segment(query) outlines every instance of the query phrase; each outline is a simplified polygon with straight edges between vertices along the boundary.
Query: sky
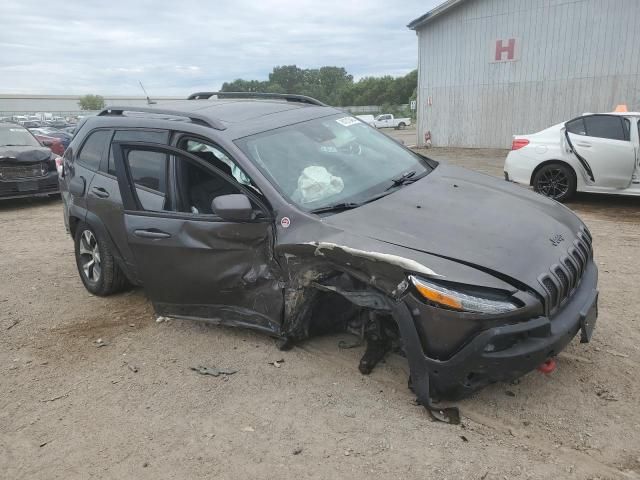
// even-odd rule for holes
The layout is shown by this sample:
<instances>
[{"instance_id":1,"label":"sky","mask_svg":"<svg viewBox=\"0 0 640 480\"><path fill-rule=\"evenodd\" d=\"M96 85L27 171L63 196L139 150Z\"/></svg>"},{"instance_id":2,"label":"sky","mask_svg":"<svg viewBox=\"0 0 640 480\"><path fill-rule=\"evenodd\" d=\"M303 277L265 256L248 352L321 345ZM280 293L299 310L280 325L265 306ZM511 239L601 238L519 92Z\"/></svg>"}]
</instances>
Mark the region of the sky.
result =
<instances>
[{"instance_id":1,"label":"sky","mask_svg":"<svg viewBox=\"0 0 640 480\"><path fill-rule=\"evenodd\" d=\"M315 0L179 0L67 0L60 2L25 0L1 0L0 5L0 93L138 95L142 93L138 82L142 81L150 96L183 95L197 91L218 89L223 83L237 78L266 80L273 66L295 64L302 68L315 68L327 65L344 67L355 77L404 74L417 67L417 38L405 25L439 4L442 0Z\"/></svg>"}]
</instances>

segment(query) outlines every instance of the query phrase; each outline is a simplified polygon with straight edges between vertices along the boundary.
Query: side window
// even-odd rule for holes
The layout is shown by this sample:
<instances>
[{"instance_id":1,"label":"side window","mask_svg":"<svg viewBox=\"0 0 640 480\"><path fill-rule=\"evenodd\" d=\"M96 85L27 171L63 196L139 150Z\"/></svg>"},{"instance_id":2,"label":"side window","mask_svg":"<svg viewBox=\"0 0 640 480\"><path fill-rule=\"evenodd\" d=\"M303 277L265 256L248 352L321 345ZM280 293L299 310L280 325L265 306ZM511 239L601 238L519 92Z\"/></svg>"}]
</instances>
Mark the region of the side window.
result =
<instances>
[{"instance_id":1,"label":"side window","mask_svg":"<svg viewBox=\"0 0 640 480\"><path fill-rule=\"evenodd\" d=\"M142 206L145 210L159 211L164 210L166 205L168 156L162 153L138 150L129 151L126 159L131 173L132 178L136 186L136 192Z\"/></svg>"},{"instance_id":2,"label":"side window","mask_svg":"<svg viewBox=\"0 0 640 480\"><path fill-rule=\"evenodd\" d=\"M566 128L567 132L578 135L587 136L584 118L578 118L567 123Z\"/></svg>"},{"instance_id":3,"label":"side window","mask_svg":"<svg viewBox=\"0 0 640 480\"><path fill-rule=\"evenodd\" d=\"M250 178L235 161L234 161L221 149L211 144L193 139L188 139L181 142L180 148L187 151L192 154L201 158L208 163L234 178L237 182L250 188L259 194L260 191Z\"/></svg>"},{"instance_id":4,"label":"side window","mask_svg":"<svg viewBox=\"0 0 640 480\"><path fill-rule=\"evenodd\" d=\"M76 159L90 168L97 170L99 167L102 156L111 135L111 131L107 130L98 130L89 134L80 151Z\"/></svg>"},{"instance_id":5,"label":"side window","mask_svg":"<svg viewBox=\"0 0 640 480\"><path fill-rule=\"evenodd\" d=\"M128 164L131 175L136 186L136 194L143 209L147 211L169 211L200 215L210 215L214 217L212 203L215 198L222 195L242 193L237 185L213 173L194 162L179 155L175 156L142 150L130 150L125 160ZM170 156L175 170L175 189L167 189L168 168ZM176 198L169 198L172 191Z\"/></svg>"},{"instance_id":6,"label":"side window","mask_svg":"<svg viewBox=\"0 0 640 480\"><path fill-rule=\"evenodd\" d=\"M628 120L620 116L606 115L592 115L584 118L587 134L587 136L607 139L629 141L629 131Z\"/></svg>"},{"instance_id":7,"label":"side window","mask_svg":"<svg viewBox=\"0 0 640 480\"><path fill-rule=\"evenodd\" d=\"M160 130L135 130L116 130L112 141L132 141L163 144L167 145L169 132ZM115 163L112 148L110 147L108 162L106 168L102 167L101 170L106 171L112 175L116 175L115 168Z\"/></svg>"},{"instance_id":8,"label":"side window","mask_svg":"<svg viewBox=\"0 0 640 480\"><path fill-rule=\"evenodd\" d=\"M175 157L176 179L177 186L176 199L176 210L182 212L203 215L213 215L212 203L215 198L222 195L235 194L242 193L238 187L220 176L213 173L190 161L181 157Z\"/></svg>"}]
</instances>

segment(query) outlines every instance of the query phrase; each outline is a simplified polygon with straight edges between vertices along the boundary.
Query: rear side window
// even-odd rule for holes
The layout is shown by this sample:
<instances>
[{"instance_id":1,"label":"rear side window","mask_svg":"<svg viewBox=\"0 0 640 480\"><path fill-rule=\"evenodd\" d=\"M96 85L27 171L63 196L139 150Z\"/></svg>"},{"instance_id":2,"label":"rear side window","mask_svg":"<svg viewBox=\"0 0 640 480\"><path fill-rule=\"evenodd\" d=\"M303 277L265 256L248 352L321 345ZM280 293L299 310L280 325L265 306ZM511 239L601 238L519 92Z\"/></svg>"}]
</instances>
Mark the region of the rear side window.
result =
<instances>
[{"instance_id":1,"label":"rear side window","mask_svg":"<svg viewBox=\"0 0 640 480\"><path fill-rule=\"evenodd\" d=\"M160 130L117 130L115 133L112 141L129 141L153 143L164 144L165 146L168 142L168 138L169 132ZM106 171L112 175L116 175L115 168L115 162L112 147L110 149Z\"/></svg>"},{"instance_id":2,"label":"rear side window","mask_svg":"<svg viewBox=\"0 0 640 480\"><path fill-rule=\"evenodd\" d=\"M584 118L586 128L588 136L593 137L604 138L616 140L629 140L629 133L628 120L619 116L595 115Z\"/></svg>"},{"instance_id":3,"label":"rear side window","mask_svg":"<svg viewBox=\"0 0 640 480\"><path fill-rule=\"evenodd\" d=\"M143 151L131 151L128 156L129 166L133 180L136 186L143 187L162 193L166 193L166 183L167 155L162 153Z\"/></svg>"},{"instance_id":4,"label":"rear side window","mask_svg":"<svg viewBox=\"0 0 640 480\"><path fill-rule=\"evenodd\" d=\"M567 132L578 135L587 136L584 118L578 118L567 123L566 128Z\"/></svg>"},{"instance_id":5,"label":"rear side window","mask_svg":"<svg viewBox=\"0 0 640 480\"><path fill-rule=\"evenodd\" d=\"M111 133L109 130L98 130L89 134L80 151L77 157L78 161L95 170L99 169L100 162Z\"/></svg>"},{"instance_id":6,"label":"rear side window","mask_svg":"<svg viewBox=\"0 0 640 480\"><path fill-rule=\"evenodd\" d=\"M135 184L138 197L142 206L146 210L162 210L165 206L167 187L167 174L168 158L167 154L155 152L137 150L133 150L129 152L126 160L130 170L132 178Z\"/></svg>"}]
</instances>

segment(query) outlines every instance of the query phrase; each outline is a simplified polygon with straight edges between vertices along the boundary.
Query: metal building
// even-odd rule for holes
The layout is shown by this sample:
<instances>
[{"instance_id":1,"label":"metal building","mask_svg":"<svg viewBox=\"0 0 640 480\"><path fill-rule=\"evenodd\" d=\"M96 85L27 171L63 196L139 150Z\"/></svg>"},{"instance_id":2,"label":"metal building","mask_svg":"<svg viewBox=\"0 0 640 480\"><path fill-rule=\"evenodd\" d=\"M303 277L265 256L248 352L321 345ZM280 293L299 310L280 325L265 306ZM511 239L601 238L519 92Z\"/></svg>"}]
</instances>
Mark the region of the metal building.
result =
<instances>
[{"instance_id":1,"label":"metal building","mask_svg":"<svg viewBox=\"0 0 640 480\"><path fill-rule=\"evenodd\" d=\"M612 111L618 104L626 104L630 110L640 110L640 0L449 0L407 25L416 32L419 44L418 115L418 144L424 146L424 133L430 130L433 146L484 147L509 148L512 134L532 133L583 113Z\"/></svg>"}]
</instances>

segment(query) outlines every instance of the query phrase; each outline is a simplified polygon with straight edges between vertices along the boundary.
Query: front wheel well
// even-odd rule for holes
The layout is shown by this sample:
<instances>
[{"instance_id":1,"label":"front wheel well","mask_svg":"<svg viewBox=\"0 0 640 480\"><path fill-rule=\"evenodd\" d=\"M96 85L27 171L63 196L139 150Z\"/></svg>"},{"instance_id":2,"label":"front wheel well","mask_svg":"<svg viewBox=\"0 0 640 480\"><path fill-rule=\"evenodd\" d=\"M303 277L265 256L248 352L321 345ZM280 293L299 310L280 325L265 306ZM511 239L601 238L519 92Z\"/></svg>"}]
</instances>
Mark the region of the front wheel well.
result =
<instances>
[{"instance_id":1,"label":"front wheel well","mask_svg":"<svg viewBox=\"0 0 640 480\"><path fill-rule=\"evenodd\" d=\"M538 172L545 166L553 164L557 164L562 165L568 168L573 174L575 179L577 180L577 175L575 170L568 162L561 160L554 159L548 160L543 162L536 167L533 171L530 178L530 186L533 186L533 180Z\"/></svg>"}]
</instances>

